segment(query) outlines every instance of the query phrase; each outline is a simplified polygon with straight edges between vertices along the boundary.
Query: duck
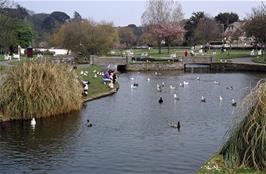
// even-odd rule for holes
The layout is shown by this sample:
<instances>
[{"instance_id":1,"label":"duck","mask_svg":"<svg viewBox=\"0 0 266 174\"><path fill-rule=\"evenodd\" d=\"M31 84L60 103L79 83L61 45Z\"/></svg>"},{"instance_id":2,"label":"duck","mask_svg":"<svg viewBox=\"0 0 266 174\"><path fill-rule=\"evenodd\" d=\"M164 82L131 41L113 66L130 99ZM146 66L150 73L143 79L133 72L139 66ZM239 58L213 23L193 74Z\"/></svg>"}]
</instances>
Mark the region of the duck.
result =
<instances>
[{"instance_id":1,"label":"duck","mask_svg":"<svg viewBox=\"0 0 266 174\"><path fill-rule=\"evenodd\" d=\"M201 102L206 102L206 100L202 95L201 98Z\"/></svg>"},{"instance_id":2,"label":"duck","mask_svg":"<svg viewBox=\"0 0 266 174\"><path fill-rule=\"evenodd\" d=\"M131 88L134 89L138 87L133 84L131 84Z\"/></svg>"},{"instance_id":3,"label":"duck","mask_svg":"<svg viewBox=\"0 0 266 174\"><path fill-rule=\"evenodd\" d=\"M174 98L175 100L179 100L178 96L176 95L178 94L174 94Z\"/></svg>"},{"instance_id":4,"label":"duck","mask_svg":"<svg viewBox=\"0 0 266 174\"><path fill-rule=\"evenodd\" d=\"M163 100L161 96L158 102L161 104L163 103Z\"/></svg>"},{"instance_id":5,"label":"duck","mask_svg":"<svg viewBox=\"0 0 266 174\"><path fill-rule=\"evenodd\" d=\"M184 87L184 84L182 83L179 84L180 87Z\"/></svg>"},{"instance_id":6,"label":"duck","mask_svg":"<svg viewBox=\"0 0 266 174\"><path fill-rule=\"evenodd\" d=\"M223 99L223 97L221 96L219 96L219 100L222 101Z\"/></svg>"},{"instance_id":7,"label":"duck","mask_svg":"<svg viewBox=\"0 0 266 174\"><path fill-rule=\"evenodd\" d=\"M161 86L164 87L165 85L165 83L163 81Z\"/></svg>"},{"instance_id":8,"label":"duck","mask_svg":"<svg viewBox=\"0 0 266 174\"><path fill-rule=\"evenodd\" d=\"M180 122L180 121L176 122L173 122L168 125L173 128L177 128L179 131L181 127Z\"/></svg>"},{"instance_id":9,"label":"duck","mask_svg":"<svg viewBox=\"0 0 266 174\"><path fill-rule=\"evenodd\" d=\"M237 106L237 104L235 100L233 98L232 100L232 106Z\"/></svg>"},{"instance_id":10,"label":"duck","mask_svg":"<svg viewBox=\"0 0 266 174\"><path fill-rule=\"evenodd\" d=\"M88 127L92 127L92 124L88 119L86 125Z\"/></svg>"},{"instance_id":11,"label":"duck","mask_svg":"<svg viewBox=\"0 0 266 174\"><path fill-rule=\"evenodd\" d=\"M35 126L36 125L36 121L35 118L32 118L31 122L31 126Z\"/></svg>"},{"instance_id":12,"label":"duck","mask_svg":"<svg viewBox=\"0 0 266 174\"><path fill-rule=\"evenodd\" d=\"M174 86L170 85L170 89L174 90L176 88Z\"/></svg>"}]
</instances>

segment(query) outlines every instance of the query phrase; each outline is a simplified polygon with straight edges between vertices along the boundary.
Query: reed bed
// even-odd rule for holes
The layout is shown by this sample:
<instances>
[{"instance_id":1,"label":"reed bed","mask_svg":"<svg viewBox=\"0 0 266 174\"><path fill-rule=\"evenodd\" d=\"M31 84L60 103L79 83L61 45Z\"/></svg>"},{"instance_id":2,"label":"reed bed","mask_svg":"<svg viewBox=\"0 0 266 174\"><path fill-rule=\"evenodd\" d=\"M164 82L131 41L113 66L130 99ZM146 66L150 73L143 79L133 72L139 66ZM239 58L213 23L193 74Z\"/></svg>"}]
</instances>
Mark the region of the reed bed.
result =
<instances>
[{"instance_id":1,"label":"reed bed","mask_svg":"<svg viewBox=\"0 0 266 174\"><path fill-rule=\"evenodd\" d=\"M220 152L223 156L226 166L231 167L247 167L262 171L266 171L266 84L265 80L261 80L251 91L246 97L243 102L241 106L241 110L245 110L246 115L243 120L234 126L230 131L228 140L222 148Z\"/></svg>"},{"instance_id":2,"label":"reed bed","mask_svg":"<svg viewBox=\"0 0 266 174\"><path fill-rule=\"evenodd\" d=\"M71 70L69 66L65 65L54 64L47 62L41 62L25 62L18 65L7 70L3 79L0 89L0 110L4 116L10 119L27 119L45 117L62 114L81 109L82 101L81 97L82 91L82 87L78 81L75 72Z\"/></svg>"}]
</instances>

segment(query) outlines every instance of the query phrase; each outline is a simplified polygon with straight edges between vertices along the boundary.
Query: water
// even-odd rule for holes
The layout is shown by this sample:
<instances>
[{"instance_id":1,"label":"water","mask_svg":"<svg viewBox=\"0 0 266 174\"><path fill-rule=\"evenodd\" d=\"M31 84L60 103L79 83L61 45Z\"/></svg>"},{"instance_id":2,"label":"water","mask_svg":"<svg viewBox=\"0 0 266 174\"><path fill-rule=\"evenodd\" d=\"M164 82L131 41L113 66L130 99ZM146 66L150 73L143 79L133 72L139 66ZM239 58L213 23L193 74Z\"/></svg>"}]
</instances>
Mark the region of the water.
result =
<instances>
[{"instance_id":1,"label":"water","mask_svg":"<svg viewBox=\"0 0 266 174\"><path fill-rule=\"evenodd\" d=\"M122 74L119 79L120 87L118 94L87 103L80 112L46 119L38 119L35 129L31 128L29 121L8 123L1 125L0 134L0 173L108 173L112 174L137 173L165 173L186 174L195 173L199 168L213 153L218 151L224 141L224 136L234 119L235 108L230 105L232 97L238 102L247 94L251 87L255 85L259 79L264 78L264 74L238 73L228 73L212 74L208 73L194 74L185 74L178 72L164 72L161 76L156 76L152 73L134 73ZM181 121L181 130L173 129L167 125L172 121ZM156 89L156 84L164 82L165 86L160 94ZM85 126L87 118L95 124L91 129ZM179 82L188 81L189 85L179 88ZM135 82L140 86L131 90L130 85ZM180 97L179 101L174 100L174 92ZM200 101L201 96L206 97L206 104ZM163 104L158 104L159 97L163 97ZM170 90L169 85L177 86L175 90ZM219 101L219 95L223 96L223 102ZM214 85L215 80L220 82L220 85ZM225 88L233 85L233 90ZM147 78L152 79L148 83ZM200 80L195 79L199 76Z\"/></svg>"}]
</instances>

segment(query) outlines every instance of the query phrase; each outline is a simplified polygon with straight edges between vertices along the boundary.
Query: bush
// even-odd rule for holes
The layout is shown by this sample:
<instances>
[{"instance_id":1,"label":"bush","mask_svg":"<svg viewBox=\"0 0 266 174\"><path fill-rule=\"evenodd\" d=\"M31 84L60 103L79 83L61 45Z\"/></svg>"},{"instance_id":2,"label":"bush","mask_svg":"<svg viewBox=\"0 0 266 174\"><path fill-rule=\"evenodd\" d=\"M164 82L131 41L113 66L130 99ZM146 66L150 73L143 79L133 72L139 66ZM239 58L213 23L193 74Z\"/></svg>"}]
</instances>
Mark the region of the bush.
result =
<instances>
[{"instance_id":1,"label":"bush","mask_svg":"<svg viewBox=\"0 0 266 174\"><path fill-rule=\"evenodd\" d=\"M0 109L4 116L10 119L29 119L35 117L47 117L49 116L67 113L75 110L79 110L82 104L82 97L81 99L82 88L78 81L74 72L66 65L57 65L45 62L24 62L7 70L6 74L3 78L3 82L0 88Z\"/></svg>"},{"instance_id":2,"label":"bush","mask_svg":"<svg viewBox=\"0 0 266 174\"><path fill-rule=\"evenodd\" d=\"M223 147L220 153L223 155L226 165L230 167L247 167L254 168L258 170L266 170L266 81L260 81L257 85L244 100L242 107L246 110L247 116L238 124L230 130L230 135L228 140Z\"/></svg>"}]
</instances>

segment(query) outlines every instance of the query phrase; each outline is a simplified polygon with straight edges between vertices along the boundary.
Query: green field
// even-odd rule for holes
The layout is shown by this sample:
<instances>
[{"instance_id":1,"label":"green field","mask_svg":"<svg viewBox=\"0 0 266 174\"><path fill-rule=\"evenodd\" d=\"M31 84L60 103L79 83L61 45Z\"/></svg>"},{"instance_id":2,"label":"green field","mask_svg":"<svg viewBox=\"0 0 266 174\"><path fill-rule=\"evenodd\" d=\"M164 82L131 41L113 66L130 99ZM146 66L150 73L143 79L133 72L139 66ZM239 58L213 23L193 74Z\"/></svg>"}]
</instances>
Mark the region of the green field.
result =
<instances>
[{"instance_id":1,"label":"green field","mask_svg":"<svg viewBox=\"0 0 266 174\"><path fill-rule=\"evenodd\" d=\"M195 53L194 57L213 57L217 59L217 60L222 59L228 59L246 57L251 57L249 53L250 53L250 50L229 50L225 52L222 53L219 49L210 50L206 53L197 53L197 51L195 51L196 55ZM184 57L184 51L188 49L184 48L170 48L170 54L168 54L168 49L166 48L162 48L161 53L161 54L158 53L158 49L150 48L152 49L130 49L130 52L133 52L135 57L139 57L145 53L147 53L149 57L158 58L166 57L170 57L171 54L176 54L177 57ZM106 56L126 56L126 50L113 50L113 54L112 55L110 51L109 54Z\"/></svg>"},{"instance_id":2,"label":"green field","mask_svg":"<svg viewBox=\"0 0 266 174\"><path fill-rule=\"evenodd\" d=\"M255 171L257 170L246 168L237 168L231 169L233 168L227 168L224 163L222 156L223 155L220 155L216 154L202 166L197 173L198 174L263 174L263 173L265 174L265 172Z\"/></svg>"}]
</instances>

